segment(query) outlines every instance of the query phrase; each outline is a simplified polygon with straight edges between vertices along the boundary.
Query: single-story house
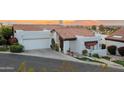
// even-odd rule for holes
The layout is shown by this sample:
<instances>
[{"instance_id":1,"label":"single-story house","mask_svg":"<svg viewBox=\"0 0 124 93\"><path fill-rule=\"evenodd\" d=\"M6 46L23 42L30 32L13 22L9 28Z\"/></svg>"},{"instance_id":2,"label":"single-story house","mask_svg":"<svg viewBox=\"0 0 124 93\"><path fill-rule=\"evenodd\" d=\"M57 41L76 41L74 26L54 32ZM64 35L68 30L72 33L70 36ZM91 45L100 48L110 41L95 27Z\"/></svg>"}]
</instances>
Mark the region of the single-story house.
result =
<instances>
[{"instance_id":1,"label":"single-story house","mask_svg":"<svg viewBox=\"0 0 124 93\"><path fill-rule=\"evenodd\" d=\"M120 47L124 47L124 28L120 28L120 29L112 33L112 34L105 38L106 42L107 47L108 46L115 45L118 49ZM118 51L117 50L117 55L119 55Z\"/></svg>"},{"instance_id":2,"label":"single-story house","mask_svg":"<svg viewBox=\"0 0 124 93\"><path fill-rule=\"evenodd\" d=\"M23 45L25 50L39 49L50 48L52 38L53 39L55 40L55 43L57 43L61 51L66 54L68 50L73 52L81 54L82 52L82 50L87 50L91 53L97 53L101 55L106 55L106 51L103 51L100 47L100 45L101 37L96 35L91 31L83 28L74 26L58 25L38 25L20 24L17 24L13 25L14 36L17 38L19 43Z\"/></svg>"}]
</instances>

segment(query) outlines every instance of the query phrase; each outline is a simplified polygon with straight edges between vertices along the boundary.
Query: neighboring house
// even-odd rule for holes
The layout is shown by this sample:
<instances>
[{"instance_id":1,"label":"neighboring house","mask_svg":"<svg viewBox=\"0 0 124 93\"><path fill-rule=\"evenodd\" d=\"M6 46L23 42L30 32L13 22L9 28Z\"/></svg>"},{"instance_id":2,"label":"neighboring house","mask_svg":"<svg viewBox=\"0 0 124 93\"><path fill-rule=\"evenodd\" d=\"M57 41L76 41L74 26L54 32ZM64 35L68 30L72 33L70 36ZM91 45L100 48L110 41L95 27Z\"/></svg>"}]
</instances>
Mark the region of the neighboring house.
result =
<instances>
[{"instance_id":1,"label":"neighboring house","mask_svg":"<svg viewBox=\"0 0 124 93\"><path fill-rule=\"evenodd\" d=\"M46 48L50 48L51 43L51 39L54 39L55 41L59 46L61 51L66 54L68 50L72 52L81 54L83 49L84 50L86 49L91 53L97 53L101 55L106 55L106 51L104 51L100 48L100 44L101 38L100 36L96 35L91 31L86 29L74 26L58 25L23 25L15 24L17 25L13 25L14 34L16 38L17 38L19 43L23 45L25 50L40 49Z\"/></svg>"},{"instance_id":2,"label":"neighboring house","mask_svg":"<svg viewBox=\"0 0 124 93\"><path fill-rule=\"evenodd\" d=\"M112 33L112 34L105 38L106 42L107 47L108 46L115 45L118 49L120 47L124 47L124 28L122 28L118 30ZM117 53L118 55L118 50Z\"/></svg>"},{"instance_id":3,"label":"neighboring house","mask_svg":"<svg viewBox=\"0 0 124 93\"><path fill-rule=\"evenodd\" d=\"M112 34L105 38L106 40L106 42L107 46L112 45L116 45L114 46L120 47L124 46L124 28L122 28L118 30L112 33Z\"/></svg>"}]
</instances>

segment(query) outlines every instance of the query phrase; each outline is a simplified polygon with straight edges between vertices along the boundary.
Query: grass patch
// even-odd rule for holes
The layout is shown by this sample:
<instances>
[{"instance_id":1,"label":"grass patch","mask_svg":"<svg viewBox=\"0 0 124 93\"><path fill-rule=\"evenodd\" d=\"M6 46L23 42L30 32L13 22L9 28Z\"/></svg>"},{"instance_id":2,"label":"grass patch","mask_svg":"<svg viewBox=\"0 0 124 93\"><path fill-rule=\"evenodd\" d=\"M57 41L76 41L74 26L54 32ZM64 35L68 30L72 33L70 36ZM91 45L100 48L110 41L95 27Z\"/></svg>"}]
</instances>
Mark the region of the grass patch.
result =
<instances>
[{"instance_id":1,"label":"grass patch","mask_svg":"<svg viewBox=\"0 0 124 93\"><path fill-rule=\"evenodd\" d=\"M81 57L83 58L77 58L77 59L85 61L94 62L104 64L106 64L100 61L94 60L96 59L92 59L85 57Z\"/></svg>"},{"instance_id":2,"label":"grass patch","mask_svg":"<svg viewBox=\"0 0 124 93\"><path fill-rule=\"evenodd\" d=\"M124 60L115 60L117 61L112 61L114 62L123 66L124 66Z\"/></svg>"}]
</instances>

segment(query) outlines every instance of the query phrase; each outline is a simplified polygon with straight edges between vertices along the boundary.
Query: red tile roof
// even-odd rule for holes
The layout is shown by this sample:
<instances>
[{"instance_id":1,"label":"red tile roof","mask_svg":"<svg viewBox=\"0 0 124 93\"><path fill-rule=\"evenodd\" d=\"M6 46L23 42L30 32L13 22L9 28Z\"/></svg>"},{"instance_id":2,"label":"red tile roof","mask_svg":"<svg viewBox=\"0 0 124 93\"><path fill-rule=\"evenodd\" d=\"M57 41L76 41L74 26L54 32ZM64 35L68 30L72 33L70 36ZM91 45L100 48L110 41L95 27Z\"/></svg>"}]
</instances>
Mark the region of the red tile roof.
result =
<instances>
[{"instance_id":1,"label":"red tile roof","mask_svg":"<svg viewBox=\"0 0 124 93\"><path fill-rule=\"evenodd\" d=\"M79 36L81 36L90 37L95 35L89 30L87 30L83 28L69 27L65 27L63 28L59 28L55 29L58 34L64 39L66 40L67 39L76 39L77 34Z\"/></svg>"},{"instance_id":2,"label":"red tile roof","mask_svg":"<svg viewBox=\"0 0 124 93\"><path fill-rule=\"evenodd\" d=\"M109 36L104 39L108 40L121 42L124 42L124 28L122 28L114 32Z\"/></svg>"},{"instance_id":3,"label":"red tile roof","mask_svg":"<svg viewBox=\"0 0 124 93\"><path fill-rule=\"evenodd\" d=\"M87 36L85 37L90 36L94 36L93 32L89 30L85 29L81 27L73 26L59 25L34 25L26 24L22 25L21 24L17 24L13 25L14 32L16 30L33 31L42 31L44 29L54 30L53 29L59 34L60 37L66 40L67 39L76 39L76 35L81 36Z\"/></svg>"}]
</instances>

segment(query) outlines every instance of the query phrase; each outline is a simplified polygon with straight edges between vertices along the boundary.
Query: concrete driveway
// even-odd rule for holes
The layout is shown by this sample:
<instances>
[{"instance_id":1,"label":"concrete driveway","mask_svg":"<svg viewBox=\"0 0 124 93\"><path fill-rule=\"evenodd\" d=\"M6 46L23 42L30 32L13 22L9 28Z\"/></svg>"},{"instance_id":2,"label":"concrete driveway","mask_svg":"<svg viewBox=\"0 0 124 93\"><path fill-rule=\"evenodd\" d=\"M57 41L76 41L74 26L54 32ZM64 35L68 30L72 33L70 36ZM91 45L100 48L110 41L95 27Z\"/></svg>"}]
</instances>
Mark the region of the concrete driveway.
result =
<instances>
[{"instance_id":1,"label":"concrete driveway","mask_svg":"<svg viewBox=\"0 0 124 93\"><path fill-rule=\"evenodd\" d=\"M47 58L56 59L63 60L72 61L81 62L81 61L75 58L64 54L60 52L55 51L51 49L41 49L39 50L32 50L26 51L22 54L26 55L35 56Z\"/></svg>"}]
</instances>

